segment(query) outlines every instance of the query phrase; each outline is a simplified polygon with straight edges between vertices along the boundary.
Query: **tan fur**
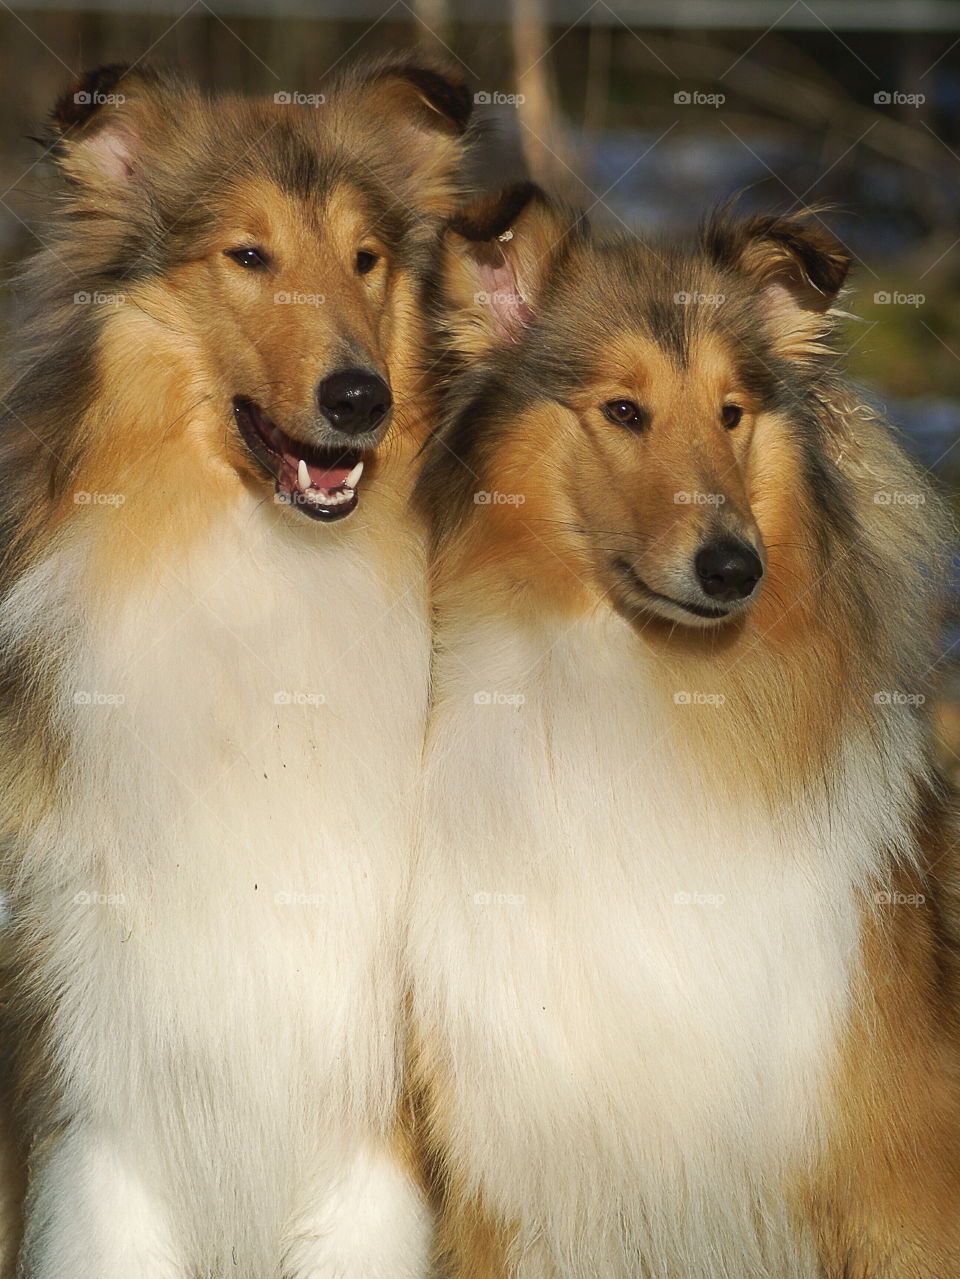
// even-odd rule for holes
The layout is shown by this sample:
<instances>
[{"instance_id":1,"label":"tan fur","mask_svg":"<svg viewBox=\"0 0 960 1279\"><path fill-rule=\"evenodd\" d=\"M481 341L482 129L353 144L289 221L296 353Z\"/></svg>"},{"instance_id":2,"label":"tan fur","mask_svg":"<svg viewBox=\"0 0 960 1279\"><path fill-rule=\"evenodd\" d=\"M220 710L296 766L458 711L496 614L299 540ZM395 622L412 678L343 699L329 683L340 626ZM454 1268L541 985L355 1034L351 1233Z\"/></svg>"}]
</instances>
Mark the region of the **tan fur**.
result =
<instances>
[{"instance_id":1,"label":"tan fur","mask_svg":"<svg viewBox=\"0 0 960 1279\"><path fill-rule=\"evenodd\" d=\"M468 102L458 78L406 63L350 74L333 87L325 112L229 97L214 104L159 75L105 69L88 83L124 88L116 110L78 112L84 94L67 94L54 114L55 151L68 185L49 251L27 269L33 313L13 375L2 439L8 485L0 512L11 541L1 564L4 889L14 902L12 977L5 1031L13 1056L16 1137L30 1167L21 1275L44 1279L128 1279L124 1273L275 1275L420 1273L430 1243L409 1140L392 1123L400 1083L397 918L425 705L427 645L421 522L407 508L414 458L434 416L434 385L425 365L425 293L439 217L456 205ZM383 440L366 441L358 509L328 528L275 500L275 476L246 446L233 408L248 399L297 446L331 449L317 387L333 370L365 366L387 383L394 403ZM129 718L99 731L75 709L81 670L99 669L128 692ZM336 706L321 719L277 712L277 691L325 680ZM115 280L110 299L79 307L62 282L70 274L82 284ZM292 905L301 878L319 876L337 908ZM357 851L339 826L341 802L378 831ZM80 910L101 878L124 884L110 906ZM226 252L253 244L266 255L266 269L247 270ZM13 1167L6 1194L15 1234L20 1169ZM367 687L360 652L385 654ZM21 373L28 360L45 397L33 399ZM211 975L222 964L234 969L229 991ZM77 352L64 379L61 346L70 340ZM73 824L74 834L59 841L37 833ZM198 705L225 680L216 710ZM370 759L373 739L392 754L385 762ZM142 834L117 834L141 813ZM376 255L372 270L360 270L357 253Z\"/></svg>"},{"instance_id":2,"label":"tan fur","mask_svg":"<svg viewBox=\"0 0 960 1279\"><path fill-rule=\"evenodd\" d=\"M443 921L424 920L417 936L413 1008L420 1073L455 1275L566 1279L569 1274L672 1279L793 1273L830 1279L947 1279L960 1274L960 1029L958 1013L956 818L929 763L930 735L920 690L927 687L946 529L935 499L882 427L825 363L847 259L840 245L808 222L761 219L707 230L706 252L645 257L636 245L557 235L562 216L533 202L513 222L513 237L477 245L470 224L449 251L452 350L468 354L448 422L419 488L434 525L438 649L435 720L428 742L428 815L422 901L448 910L474 947L461 974ZM766 1024L765 991L792 987L795 1003L769 1009L783 1035L766 1044L761 1087L814 1059L813 1085L798 1085L796 1115L768 1114L770 1133L785 1116L799 1127L792 1155L767 1136L751 1197L725 1199L722 1164L707 1187L696 1182L721 1130L695 1125L672 1164L681 1116L630 1110L629 1075L613 1058L661 1061L658 1042L619 1043L620 1029L663 994L646 965L678 985L678 1004L722 975L724 990L738 990L759 947L767 965L737 1024L721 1028L675 1089L665 1062L655 1084L680 1112L714 1078L717 1102L758 1066L729 1043ZM641 580L666 597L712 526L749 538L763 554L764 578L750 606L718 627L696 630L624 597L610 555L627 556ZM623 829L646 814L688 835L697 872L767 905L743 937L708 919L677 947L670 913L646 910L672 866L648 831ZM529 315L505 309L495 321L465 299L492 266L523 281ZM636 920L640 969L607 971L602 929ZM584 1157L544 1167L585 1109L611 1147L588 1165L593 1129L585 1123ZM468 714L470 682L527 694L519 708ZM787 894L764 895L786 870L819 948L804 956ZM471 912L459 902L475 887L524 891L520 906ZM701 1243L687 1194L731 1208L719 1231ZM725 822L756 812L759 860L746 887L738 877L754 831L724 837ZM601 408L623 398L644 407L646 426L631 433L609 424ZM715 312L670 312L668 295L678 286L720 301ZM677 690L703 690L719 701L701 714L676 709ZM618 748L579 793L579 775L614 731ZM593 1060L588 1036L597 1004L611 1072ZM504 769L503 805L485 800L473 779ZM652 1149L646 1200L624 1154ZM773 396L765 379L784 360L796 384ZM602 1128L612 1096L629 1120L611 1133ZM469 494L495 488L520 500L478 504ZM725 431L720 408L742 406L741 424ZM573 988L568 1006L549 978L557 970ZM700 492L722 502L676 502L676 494ZM516 1141L514 1130L529 1132L536 1159ZM686 1027L698 1045L704 1014ZM580 719L561 703L573 688Z\"/></svg>"}]
</instances>

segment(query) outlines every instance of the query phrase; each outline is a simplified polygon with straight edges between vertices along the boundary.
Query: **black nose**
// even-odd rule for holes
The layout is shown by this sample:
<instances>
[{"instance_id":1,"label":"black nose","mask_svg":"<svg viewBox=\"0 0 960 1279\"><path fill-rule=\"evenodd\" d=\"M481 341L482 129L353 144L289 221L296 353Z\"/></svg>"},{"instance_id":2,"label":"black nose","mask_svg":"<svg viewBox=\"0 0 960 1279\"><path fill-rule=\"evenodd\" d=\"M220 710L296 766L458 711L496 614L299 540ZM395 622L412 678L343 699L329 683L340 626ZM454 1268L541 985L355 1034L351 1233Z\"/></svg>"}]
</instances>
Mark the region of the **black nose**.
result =
<instances>
[{"instance_id":1,"label":"black nose","mask_svg":"<svg viewBox=\"0 0 960 1279\"><path fill-rule=\"evenodd\" d=\"M755 551L746 544L732 541L718 541L702 547L696 555L695 566L701 587L708 596L724 601L745 598L753 592L763 574L763 567Z\"/></svg>"},{"instance_id":2,"label":"black nose","mask_svg":"<svg viewBox=\"0 0 960 1279\"><path fill-rule=\"evenodd\" d=\"M359 368L348 368L334 372L322 380L317 389L317 400L320 410L335 429L347 434L359 435L374 429L386 415L392 404L391 392L384 380L375 373Z\"/></svg>"}]
</instances>

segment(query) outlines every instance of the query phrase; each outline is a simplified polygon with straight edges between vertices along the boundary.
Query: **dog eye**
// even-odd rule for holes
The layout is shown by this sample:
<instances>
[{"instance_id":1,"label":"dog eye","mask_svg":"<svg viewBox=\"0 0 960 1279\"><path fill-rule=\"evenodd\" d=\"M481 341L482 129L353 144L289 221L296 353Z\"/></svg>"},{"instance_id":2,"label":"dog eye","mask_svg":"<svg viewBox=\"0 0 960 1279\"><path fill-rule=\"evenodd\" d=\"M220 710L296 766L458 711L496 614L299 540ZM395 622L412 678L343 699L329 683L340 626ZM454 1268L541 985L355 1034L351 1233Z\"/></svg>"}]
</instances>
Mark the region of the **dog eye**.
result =
<instances>
[{"instance_id":1,"label":"dog eye","mask_svg":"<svg viewBox=\"0 0 960 1279\"><path fill-rule=\"evenodd\" d=\"M743 411L742 407L733 404L723 405L722 414L722 423L725 429L732 430L740 424L743 415Z\"/></svg>"},{"instance_id":2,"label":"dog eye","mask_svg":"<svg viewBox=\"0 0 960 1279\"><path fill-rule=\"evenodd\" d=\"M356 269L359 275L363 275L368 274L379 260L377 253L362 250L357 252L356 257Z\"/></svg>"},{"instance_id":3,"label":"dog eye","mask_svg":"<svg viewBox=\"0 0 960 1279\"><path fill-rule=\"evenodd\" d=\"M268 255L261 249L253 247L226 249L223 254L246 269L263 269L269 265Z\"/></svg>"},{"instance_id":4,"label":"dog eye","mask_svg":"<svg viewBox=\"0 0 960 1279\"><path fill-rule=\"evenodd\" d=\"M635 402L625 399L609 401L601 407L605 417L612 423L634 429L640 428L645 424L647 415Z\"/></svg>"}]
</instances>

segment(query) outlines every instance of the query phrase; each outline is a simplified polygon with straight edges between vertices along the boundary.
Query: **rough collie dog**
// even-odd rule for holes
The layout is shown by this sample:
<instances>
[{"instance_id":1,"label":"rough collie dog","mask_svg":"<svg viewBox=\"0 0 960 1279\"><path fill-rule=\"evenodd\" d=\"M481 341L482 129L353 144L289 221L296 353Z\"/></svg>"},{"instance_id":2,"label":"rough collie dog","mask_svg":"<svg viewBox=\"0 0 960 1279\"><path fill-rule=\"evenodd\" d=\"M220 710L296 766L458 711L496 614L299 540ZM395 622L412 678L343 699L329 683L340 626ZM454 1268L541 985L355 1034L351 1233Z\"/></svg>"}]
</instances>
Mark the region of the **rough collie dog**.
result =
<instances>
[{"instance_id":1,"label":"rough collie dog","mask_svg":"<svg viewBox=\"0 0 960 1279\"><path fill-rule=\"evenodd\" d=\"M449 339L463 366L417 490L435 531L438 638L420 853L410 935L414 1048L445 1215L443 1246L450 1275L566 1279L939 1279L960 1274L960 1103L955 983L945 884L955 870L948 811L930 762L923 706L943 544L935 500L882 426L843 382L829 341L849 257L815 218L715 220L694 249L649 250L627 239L600 241L524 189L466 215L448 244Z\"/></svg>"},{"instance_id":2,"label":"rough collie dog","mask_svg":"<svg viewBox=\"0 0 960 1279\"><path fill-rule=\"evenodd\" d=\"M63 205L24 281L33 312L23 332L2 424L3 809L6 887L14 904L19 1118L30 1160L25 1229L18 1272L25 1279L370 1279L424 1274L429 1228L396 1121L401 992L398 913L408 862L430 658L422 538L404 511L428 412L422 300L440 220L456 203L469 99L460 83L427 66L395 64L357 72L329 88L322 104L205 98L159 74L111 69L88 76L54 110L50 139L64 179Z\"/></svg>"}]
</instances>

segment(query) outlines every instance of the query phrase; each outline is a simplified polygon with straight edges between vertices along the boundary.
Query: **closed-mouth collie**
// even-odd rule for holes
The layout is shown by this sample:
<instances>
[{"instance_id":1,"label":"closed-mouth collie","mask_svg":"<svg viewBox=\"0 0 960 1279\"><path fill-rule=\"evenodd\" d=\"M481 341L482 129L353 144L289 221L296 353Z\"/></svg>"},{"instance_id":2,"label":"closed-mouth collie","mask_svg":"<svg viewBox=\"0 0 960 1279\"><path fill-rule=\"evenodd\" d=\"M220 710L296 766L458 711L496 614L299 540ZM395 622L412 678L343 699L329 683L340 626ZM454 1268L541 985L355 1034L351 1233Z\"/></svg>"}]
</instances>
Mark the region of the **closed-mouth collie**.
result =
<instances>
[{"instance_id":1,"label":"closed-mouth collie","mask_svg":"<svg viewBox=\"0 0 960 1279\"><path fill-rule=\"evenodd\" d=\"M162 73L111 68L85 77L55 108L49 133L64 192L45 245L23 279L29 306L2 418L3 883L13 905L18 1115L30 1172L18 1274L28 1279L388 1279L425 1273L430 1232L397 1106L402 996L398 913L409 861L429 662L423 535L406 513L414 460L432 413L424 368L425 294L438 227L457 204L471 99L454 75L403 60L353 71L315 104L205 97Z\"/></svg>"},{"instance_id":2,"label":"closed-mouth collie","mask_svg":"<svg viewBox=\"0 0 960 1279\"><path fill-rule=\"evenodd\" d=\"M442 1247L447 1274L532 1279L929 1279L960 1274L960 1092L949 882L955 871L949 809L929 759L924 703L945 538L935 499L881 424L842 379L832 336L849 257L816 216L715 218L692 247L649 248L626 237L605 240L527 188L467 210L453 225L444 268L454 372L449 408L428 453L417 494L432 523L438 643L409 951L416 1074L444 1209Z\"/></svg>"}]
</instances>

